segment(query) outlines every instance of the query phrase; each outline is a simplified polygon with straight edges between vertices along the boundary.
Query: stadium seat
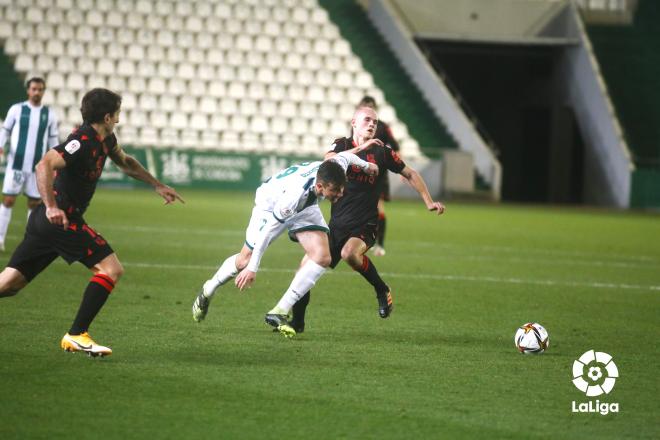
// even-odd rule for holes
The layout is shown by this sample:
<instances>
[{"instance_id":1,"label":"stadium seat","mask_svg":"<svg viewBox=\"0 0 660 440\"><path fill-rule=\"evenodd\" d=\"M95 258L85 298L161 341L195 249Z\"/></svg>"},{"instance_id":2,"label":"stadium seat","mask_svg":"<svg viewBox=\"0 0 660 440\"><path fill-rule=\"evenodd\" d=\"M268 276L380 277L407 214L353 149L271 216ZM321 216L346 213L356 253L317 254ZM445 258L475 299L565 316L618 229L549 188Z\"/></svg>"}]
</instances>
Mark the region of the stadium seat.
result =
<instances>
[{"instance_id":1,"label":"stadium seat","mask_svg":"<svg viewBox=\"0 0 660 440\"><path fill-rule=\"evenodd\" d=\"M157 110L149 113L149 121L152 126L158 129L164 128L168 126L168 119L167 114L163 111Z\"/></svg>"},{"instance_id":2,"label":"stadium seat","mask_svg":"<svg viewBox=\"0 0 660 440\"><path fill-rule=\"evenodd\" d=\"M124 18L122 13L116 10L109 10L105 16L105 25L113 28L117 28L119 32L119 29L123 28Z\"/></svg>"},{"instance_id":3,"label":"stadium seat","mask_svg":"<svg viewBox=\"0 0 660 440\"><path fill-rule=\"evenodd\" d=\"M228 117L224 115L216 113L211 115L210 122L210 126L211 130L218 132L222 132L228 129L229 127Z\"/></svg>"},{"instance_id":4,"label":"stadium seat","mask_svg":"<svg viewBox=\"0 0 660 440\"><path fill-rule=\"evenodd\" d=\"M256 115L250 118L249 128L252 132L260 134L266 133L270 132L271 127L270 127L268 119L265 117L260 115Z\"/></svg>"},{"instance_id":5,"label":"stadium seat","mask_svg":"<svg viewBox=\"0 0 660 440\"><path fill-rule=\"evenodd\" d=\"M209 125L208 115L198 112L191 115L190 120L190 128L201 131L209 129Z\"/></svg>"},{"instance_id":6,"label":"stadium seat","mask_svg":"<svg viewBox=\"0 0 660 440\"><path fill-rule=\"evenodd\" d=\"M4 49L5 54L9 56L13 56L24 53L23 40L13 37L9 37L5 42Z\"/></svg>"},{"instance_id":7,"label":"stadium seat","mask_svg":"<svg viewBox=\"0 0 660 440\"><path fill-rule=\"evenodd\" d=\"M153 77L157 74L157 64L150 61L143 61L135 63L136 67L136 75L146 80Z\"/></svg>"},{"instance_id":8,"label":"stadium seat","mask_svg":"<svg viewBox=\"0 0 660 440\"><path fill-rule=\"evenodd\" d=\"M200 79L191 79L188 84L188 90L189 94L197 98L202 97L208 95L207 83Z\"/></svg>"},{"instance_id":9,"label":"stadium seat","mask_svg":"<svg viewBox=\"0 0 660 440\"><path fill-rule=\"evenodd\" d=\"M188 113L192 113L198 111L199 106L196 97L187 95L184 95L179 98L179 107L181 112Z\"/></svg>"},{"instance_id":10,"label":"stadium seat","mask_svg":"<svg viewBox=\"0 0 660 440\"><path fill-rule=\"evenodd\" d=\"M82 56L77 58L76 67L76 71L86 75L90 75L96 72L96 65L94 61L90 58ZM77 57L73 57L74 59Z\"/></svg>"},{"instance_id":11,"label":"stadium seat","mask_svg":"<svg viewBox=\"0 0 660 440\"><path fill-rule=\"evenodd\" d=\"M168 78L167 81L167 89L169 93L175 96L181 96L187 93L187 87L185 81L179 78Z\"/></svg>"},{"instance_id":12,"label":"stadium seat","mask_svg":"<svg viewBox=\"0 0 660 440\"><path fill-rule=\"evenodd\" d=\"M137 106L137 99L135 94L128 91L124 91L123 93L122 91L122 107L126 110L131 110L136 108Z\"/></svg>"},{"instance_id":13,"label":"stadium seat","mask_svg":"<svg viewBox=\"0 0 660 440\"><path fill-rule=\"evenodd\" d=\"M280 116L276 116L271 119L270 123L271 127L273 133L280 135L285 134L289 129L288 119Z\"/></svg>"},{"instance_id":14,"label":"stadium seat","mask_svg":"<svg viewBox=\"0 0 660 440\"><path fill-rule=\"evenodd\" d=\"M91 74L87 77L86 84L86 89L97 88L108 88L107 78L106 76L97 74Z\"/></svg>"},{"instance_id":15,"label":"stadium seat","mask_svg":"<svg viewBox=\"0 0 660 440\"><path fill-rule=\"evenodd\" d=\"M71 106L76 106L77 102L75 94L71 90L65 89L59 89L56 93L55 101L60 107L67 108ZM55 93L54 91L50 93ZM47 85L51 86L50 84Z\"/></svg>"},{"instance_id":16,"label":"stadium seat","mask_svg":"<svg viewBox=\"0 0 660 440\"><path fill-rule=\"evenodd\" d=\"M36 56L36 62L35 67L38 72L44 73L52 71L55 67L55 63L53 57L46 55Z\"/></svg>"},{"instance_id":17,"label":"stadium seat","mask_svg":"<svg viewBox=\"0 0 660 440\"><path fill-rule=\"evenodd\" d=\"M14 64L16 70L20 72L28 72L34 70L34 60L32 56L25 53L17 54Z\"/></svg>"},{"instance_id":18,"label":"stadium seat","mask_svg":"<svg viewBox=\"0 0 660 440\"><path fill-rule=\"evenodd\" d=\"M145 92L146 88L146 81L144 77L134 75L127 78L127 89L133 93L137 96Z\"/></svg>"},{"instance_id":19,"label":"stadium seat","mask_svg":"<svg viewBox=\"0 0 660 440\"><path fill-rule=\"evenodd\" d=\"M133 62L127 59L122 59L118 61L116 73L127 78L131 77L135 75L135 66Z\"/></svg>"},{"instance_id":20,"label":"stadium seat","mask_svg":"<svg viewBox=\"0 0 660 440\"><path fill-rule=\"evenodd\" d=\"M148 93L143 93L138 96L138 108L144 111L151 111L155 110L159 108L156 97Z\"/></svg>"},{"instance_id":21,"label":"stadium seat","mask_svg":"<svg viewBox=\"0 0 660 440\"><path fill-rule=\"evenodd\" d=\"M4 40L14 35L14 31L12 23L7 21L1 21L0 19L0 40Z\"/></svg>"},{"instance_id":22,"label":"stadium seat","mask_svg":"<svg viewBox=\"0 0 660 440\"><path fill-rule=\"evenodd\" d=\"M203 148L216 150L220 148L220 141L219 132L206 130L202 132L201 145Z\"/></svg>"},{"instance_id":23,"label":"stadium seat","mask_svg":"<svg viewBox=\"0 0 660 440\"><path fill-rule=\"evenodd\" d=\"M167 89L165 80L162 77L155 76L151 77L147 77L147 87L146 91L153 95L160 95L165 93Z\"/></svg>"},{"instance_id":24,"label":"stadium seat","mask_svg":"<svg viewBox=\"0 0 660 440\"><path fill-rule=\"evenodd\" d=\"M105 23L105 18L101 11L95 9L91 10L88 10L86 14L85 23L90 26L97 28L103 27Z\"/></svg>"},{"instance_id":25,"label":"stadium seat","mask_svg":"<svg viewBox=\"0 0 660 440\"><path fill-rule=\"evenodd\" d=\"M156 128L149 126L143 126L139 128L138 135L139 142L142 146L146 146L157 147L159 143L158 138L158 131Z\"/></svg>"},{"instance_id":26,"label":"stadium seat","mask_svg":"<svg viewBox=\"0 0 660 440\"><path fill-rule=\"evenodd\" d=\"M65 79L61 72L57 70L53 69L46 73L46 78L47 87L53 90L58 91L65 86Z\"/></svg>"},{"instance_id":27,"label":"stadium seat","mask_svg":"<svg viewBox=\"0 0 660 440\"><path fill-rule=\"evenodd\" d=\"M164 93L160 94L156 94L158 102L158 108L165 112L174 112L178 111L179 106L178 105L178 101L176 97L172 95Z\"/></svg>"},{"instance_id":28,"label":"stadium seat","mask_svg":"<svg viewBox=\"0 0 660 440\"><path fill-rule=\"evenodd\" d=\"M127 83L125 78L113 74L109 74L108 87L112 90L121 94L123 94L127 87ZM124 99L125 102L125 96Z\"/></svg>"},{"instance_id":29,"label":"stadium seat","mask_svg":"<svg viewBox=\"0 0 660 440\"><path fill-rule=\"evenodd\" d=\"M253 81L247 85L247 97L255 101L266 100L266 86L264 83L257 81Z\"/></svg>"}]
</instances>

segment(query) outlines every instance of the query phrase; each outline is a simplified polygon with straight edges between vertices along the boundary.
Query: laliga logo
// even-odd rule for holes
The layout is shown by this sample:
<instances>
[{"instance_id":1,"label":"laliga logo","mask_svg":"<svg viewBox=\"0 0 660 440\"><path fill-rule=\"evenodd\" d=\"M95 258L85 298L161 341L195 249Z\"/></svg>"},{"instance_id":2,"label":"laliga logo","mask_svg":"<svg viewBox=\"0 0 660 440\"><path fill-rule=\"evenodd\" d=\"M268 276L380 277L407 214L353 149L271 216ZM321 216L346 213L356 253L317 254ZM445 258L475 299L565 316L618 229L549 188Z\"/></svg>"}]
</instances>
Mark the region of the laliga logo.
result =
<instances>
[{"instance_id":1,"label":"laliga logo","mask_svg":"<svg viewBox=\"0 0 660 440\"><path fill-rule=\"evenodd\" d=\"M594 352L594 350L589 350L581 355L579 359L574 361L573 366L573 382L575 386L589 397L599 396L604 393L609 394L612 390L619 375L617 366L612 360L612 356L603 352ZM587 412L591 413L600 412L601 415L605 415L611 412L619 412L619 404L603 402L596 400L594 405L593 401L578 404L573 400L572 412Z\"/></svg>"}]
</instances>

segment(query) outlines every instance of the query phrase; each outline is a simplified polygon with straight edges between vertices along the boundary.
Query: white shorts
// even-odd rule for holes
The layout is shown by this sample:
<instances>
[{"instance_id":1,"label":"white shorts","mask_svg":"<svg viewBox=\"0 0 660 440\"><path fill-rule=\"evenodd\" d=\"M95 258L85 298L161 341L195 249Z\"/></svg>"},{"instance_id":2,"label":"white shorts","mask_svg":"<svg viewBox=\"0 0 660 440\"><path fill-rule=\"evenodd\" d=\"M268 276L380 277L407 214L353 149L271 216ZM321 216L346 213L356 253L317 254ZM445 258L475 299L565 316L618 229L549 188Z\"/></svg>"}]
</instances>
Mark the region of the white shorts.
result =
<instances>
[{"instance_id":1,"label":"white shorts","mask_svg":"<svg viewBox=\"0 0 660 440\"><path fill-rule=\"evenodd\" d=\"M292 241L297 241L295 234L300 231L315 230L328 233L329 229L327 224L318 205L313 205L295 214L286 220L278 234L272 237L268 245L273 241L287 228L289 236ZM267 221L273 218L273 211L264 210L256 205L253 209L249 224L246 233L245 244L253 250L260 230Z\"/></svg>"},{"instance_id":2,"label":"white shorts","mask_svg":"<svg viewBox=\"0 0 660 440\"><path fill-rule=\"evenodd\" d=\"M36 180L36 173L28 172L6 168L2 191L4 195L17 196L23 192L28 197L35 199L40 199L41 197L38 191Z\"/></svg>"}]
</instances>

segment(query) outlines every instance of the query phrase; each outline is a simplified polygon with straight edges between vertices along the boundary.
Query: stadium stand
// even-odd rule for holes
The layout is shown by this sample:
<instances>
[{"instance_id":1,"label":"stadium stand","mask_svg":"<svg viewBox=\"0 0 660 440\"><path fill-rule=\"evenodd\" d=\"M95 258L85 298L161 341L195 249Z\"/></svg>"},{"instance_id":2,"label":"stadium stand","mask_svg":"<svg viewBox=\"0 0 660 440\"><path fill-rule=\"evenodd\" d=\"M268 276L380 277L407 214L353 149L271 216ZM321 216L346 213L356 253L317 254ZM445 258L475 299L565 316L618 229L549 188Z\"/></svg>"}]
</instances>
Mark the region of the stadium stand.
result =
<instances>
[{"instance_id":1,"label":"stadium stand","mask_svg":"<svg viewBox=\"0 0 660 440\"><path fill-rule=\"evenodd\" d=\"M185 1L133 0L0 0L0 38L5 53L22 79L36 74L45 76L49 89L44 102L56 107L62 118L60 131L63 135L79 122L78 104L84 91L94 86L105 86L123 94L123 116L118 132L124 144L140 147L171 147L250 151L277 150L284 153L323 154L333 137L348 132L348 120L355 105L364 94L374 95L381 105L381 117L391 123L406 157L420 157L419 146L373 79L331 20L327 11L314 0Z\"/></svg>"}]
</instances>

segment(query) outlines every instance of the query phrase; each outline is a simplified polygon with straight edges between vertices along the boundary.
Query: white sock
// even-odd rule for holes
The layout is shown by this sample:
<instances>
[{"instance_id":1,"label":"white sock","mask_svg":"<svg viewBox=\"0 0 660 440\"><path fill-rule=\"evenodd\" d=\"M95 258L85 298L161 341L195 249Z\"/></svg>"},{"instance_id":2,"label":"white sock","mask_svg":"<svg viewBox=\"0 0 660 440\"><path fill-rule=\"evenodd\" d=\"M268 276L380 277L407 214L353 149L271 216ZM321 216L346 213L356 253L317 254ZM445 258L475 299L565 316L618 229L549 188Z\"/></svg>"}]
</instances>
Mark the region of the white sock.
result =
<instances>
[{"instance_id":1,"label":"white sock","mask_svg":"<svg viewBox=\"0 0 660 440\"><path fill-rule=\"evenodd\" d=\"M4 204L0 204L0 242L4 243L6 235L11 218L12 212L12 208L7 208Z\"/></svg>"},{"instance_id":2,"label":"white sock","mask_svg":"<svg viewBox=\"0 0 660 440\"><path fill-rule=\"evenodd\" d=\"M298 300L315 285L316 281L322 276L326 269L309 259L299 270L296 274L289 287L278 303L276 308L282 311L282 314L287 314Z\"/></svg>"},{"instance_id":3,"label":"white sock","mask_svg":"<svg viewBox=\"0 0 660 440\"><path fill-rule=\"evenodd\" d=\"M239 254L235 254L226 259L214 275L203 284L203 294L208 298L212 298L217 288L225 283L237 275L238 271L236 267L236 260Z\"/></svg>"}]
</instances>

